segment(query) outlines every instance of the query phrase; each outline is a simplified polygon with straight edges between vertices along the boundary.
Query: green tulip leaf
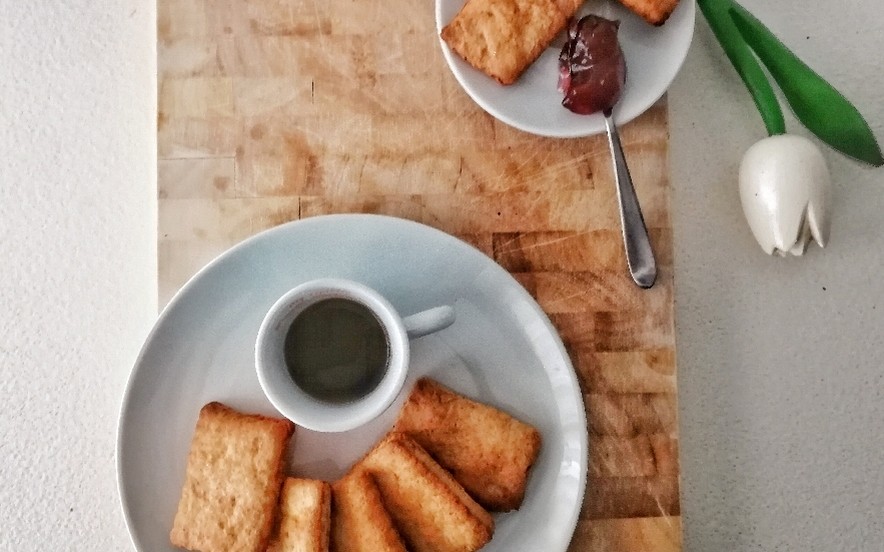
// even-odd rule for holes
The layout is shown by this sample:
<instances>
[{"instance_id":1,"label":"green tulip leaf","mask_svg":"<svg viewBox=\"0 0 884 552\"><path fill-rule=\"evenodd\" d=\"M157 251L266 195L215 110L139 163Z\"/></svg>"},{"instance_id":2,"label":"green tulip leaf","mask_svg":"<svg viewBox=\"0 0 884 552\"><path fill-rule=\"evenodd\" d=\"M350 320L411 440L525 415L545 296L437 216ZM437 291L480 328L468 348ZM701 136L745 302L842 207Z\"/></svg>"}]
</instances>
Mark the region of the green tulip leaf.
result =
<instances>
[{"instance_id":1,"label":"green tulip leaf","mask_svg":"<svg viewBox=\"0 0 884 552\"><path fill-rule=\"evenodd\" d=\"M729 9L737 5L730 0L697 0L698 5L720 44L750 93L758 109L769 135L781 134L785 133L785 123L782 110L775 93L755 55L749 47L729 14Z\"/></svg>"},{"instance_id":2,"label":"green tulip leaf","mask_svg":"<svg viewBox=\"0 0 884 552\"><path fill-rule=\"evenodd\" d=\"M779 86L798 120L822 141L848 156L875 166L884 165L881 150L868 124L856 108L838 91L797 57L761 22L737 3L729 0L713 0L720 5L730 4L728 10L731 20L745 41L766 67Z\"/></svg>"}]
</instances>

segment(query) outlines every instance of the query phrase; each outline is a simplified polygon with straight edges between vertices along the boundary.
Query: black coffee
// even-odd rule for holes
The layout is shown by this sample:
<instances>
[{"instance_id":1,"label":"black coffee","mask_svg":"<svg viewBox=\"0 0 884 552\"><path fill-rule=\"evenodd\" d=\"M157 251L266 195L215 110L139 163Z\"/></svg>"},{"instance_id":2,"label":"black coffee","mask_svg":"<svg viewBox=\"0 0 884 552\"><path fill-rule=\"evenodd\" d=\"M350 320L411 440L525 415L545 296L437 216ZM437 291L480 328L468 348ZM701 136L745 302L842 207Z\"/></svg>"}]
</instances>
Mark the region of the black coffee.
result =
<instances>
[{"instance_id":1,"label":"black coffee","mask_svg":"<svg viewBox=\"0 0 884 552\"><path fill-rule=\"evenodd\" d=\"M334 298L320 301L308 307L296 317L286 335L284 346L285 362L293 381L304 391L320 401L340 404L350 402L365 396L378 385L386 373L389 355L388 339L382 325L371 311L360 303L346 299Z\"/></svg>"}]
</instances>

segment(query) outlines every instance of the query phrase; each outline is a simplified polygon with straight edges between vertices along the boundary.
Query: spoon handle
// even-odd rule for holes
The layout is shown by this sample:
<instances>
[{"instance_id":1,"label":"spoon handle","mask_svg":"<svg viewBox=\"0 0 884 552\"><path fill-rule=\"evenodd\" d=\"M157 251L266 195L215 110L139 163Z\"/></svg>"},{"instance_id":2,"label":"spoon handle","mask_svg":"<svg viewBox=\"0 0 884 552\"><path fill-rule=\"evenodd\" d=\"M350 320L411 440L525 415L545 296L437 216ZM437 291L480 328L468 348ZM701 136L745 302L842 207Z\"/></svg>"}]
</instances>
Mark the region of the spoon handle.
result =
<instances>
[{"instance_id":1,"label":"spoon handle","mask_svg":"<svg viewBox=\"0 0 884 552\"><path fill-rule=\"evenodd\" d=\"M616 126L613 121L611 110L605 110L604 114L609 145L614 165L614 171L627 263L633 280L641 288L650 288L656 280L657 272L655 257L650 243L647 230L625 158Z\"/></svg>"}]
</instances>

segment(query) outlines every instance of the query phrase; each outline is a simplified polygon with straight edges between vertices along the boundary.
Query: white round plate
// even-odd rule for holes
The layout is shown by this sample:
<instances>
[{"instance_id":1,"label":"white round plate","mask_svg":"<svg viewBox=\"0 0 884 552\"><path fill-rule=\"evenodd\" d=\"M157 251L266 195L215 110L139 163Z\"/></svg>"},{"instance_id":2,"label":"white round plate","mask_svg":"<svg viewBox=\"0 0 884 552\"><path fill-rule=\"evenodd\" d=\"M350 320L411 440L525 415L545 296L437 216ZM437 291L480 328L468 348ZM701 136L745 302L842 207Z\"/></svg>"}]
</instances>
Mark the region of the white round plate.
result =
<instances>
[{"instance_id":1,"label":"white round plate","mask_svg":"<svg viewBox=\"0 0 884 552\"><path fill-rule=\"evenodd\" d=\"M526 132L549 137L579 137L597 134L606 131L602 114L576 115L561 105L562 95L557 89L558 58L563 42L561 38L553 42L513 85L503 86L467 63L440 39L443 53L455 77L470 97L487 112L501 121ZM692 40L696 7L695 0L682 0L666 22L661 27L653 27L615 0L587 0L578 13L578 17L590 13L620 22L619 39L627 64L627 82L621 98L614 110L615 123L625 124L641 114L654 104L667 90L683 63ZM436 24L439 32L464 6L465 0L436 0Z\"/></svg>"},{"instance_id":2,"label":"white round plate","mask_svg":"<svg viewBox=\"0 0 884 552\"><path fill-rule=\"evenodd\" d=\"M203 405L215 399L245 412L278 415L262 392L254 368L254 341L263 316L277 298L299 283L323 276L350 278L376 288L404 315L442 304L453 304L458 320L444 331L414 340L408 386L420 375L428 375L460 393L502 409L540 429L543 439L540 455L532 470L523 506L516 512L497 515L493 539L482 551L565 551L575 528L586 483L587 429L582 397L571 362L553 326L534 300L507 272L481 252L444 232L406 220L372 215L330 215L289 223L264 232L230 249L194 276L166 307L146 341L131 373L121 410L117 448L118 483L126 521L136 549L143 552L175 551L168 537L182 487L187 456L198 412ZM333 480L345 473L391 426L403 398L370 425L340 434L321 434L297 428L288 460L288 474Z\"/></svg>"}]
</instances>

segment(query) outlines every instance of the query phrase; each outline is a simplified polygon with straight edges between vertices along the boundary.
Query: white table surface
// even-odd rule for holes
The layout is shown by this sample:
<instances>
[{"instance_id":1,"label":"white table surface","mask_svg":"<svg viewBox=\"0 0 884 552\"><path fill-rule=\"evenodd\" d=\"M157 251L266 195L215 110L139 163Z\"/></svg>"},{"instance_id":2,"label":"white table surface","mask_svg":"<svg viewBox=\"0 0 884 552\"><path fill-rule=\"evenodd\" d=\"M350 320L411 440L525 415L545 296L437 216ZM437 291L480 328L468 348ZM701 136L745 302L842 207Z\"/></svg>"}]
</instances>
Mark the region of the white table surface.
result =
<instances>
[{"instance_id":1,"label":"white table surface","mask_svg":"<svg viewBox=\"0 0 884 552\"><path fill-rule=\"evenodd\" d=\"M743 152L765 133L754 106L702 19L698 19L694 45L669 97L676 274L676 310L685 550L880 550L884 539L884 338L884 295L879 272L884 264L884 168L872 169L825 150L835 183L832 239L825 251L812 246L805 258L770 258L758 248L742 216L735 176ZM117 416L128 372L156 316L155 66L155 5L146 1L0 2L0 423L0 550L131 550L117 495L114 452ZM857 105L879 138L884 138L884 16L877 0L810 2L744 0L744 4ZM789 118L793 132L804 132Z\"/></svg>"}]
</instances>

